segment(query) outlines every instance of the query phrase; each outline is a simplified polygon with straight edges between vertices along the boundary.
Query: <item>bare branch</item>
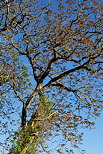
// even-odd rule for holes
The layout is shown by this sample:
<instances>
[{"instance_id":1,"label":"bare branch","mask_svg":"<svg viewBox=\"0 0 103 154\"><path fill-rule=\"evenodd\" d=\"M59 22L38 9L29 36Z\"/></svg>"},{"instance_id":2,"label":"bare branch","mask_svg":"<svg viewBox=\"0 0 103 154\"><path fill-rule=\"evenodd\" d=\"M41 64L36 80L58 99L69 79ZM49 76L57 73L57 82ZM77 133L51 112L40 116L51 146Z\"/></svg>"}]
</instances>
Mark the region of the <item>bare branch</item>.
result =
<instances>
[{"instance_id":1,"label":"bare branch","mask_svg":"<svg viewBox=\"0 0 103 154\"><path fill-rule=\"evenodd\" d=\"M54 83L56 84L51 84L51 86L54 86L64 89L69 92L76 92L78 91L67 87L60 83Z\"/></svg>"},{"instance_id":2,"label":"bare branch","mask_svg":"<svg viewBox=\"0 0 103 154\"><path fill-rule=\"evenodd\" d=\"M24 103L24 101L21 96L17 93L15 83L13 80L13 86L12 86L15 94L18 99L23 103Z\"/></svg>"},{"instance_id":3,"label":"bare branch","mask_svg":"<svg viewBox=\"0 0 103 154\"><path fill-rule=\"evenodd\" d=\"M51 84L51 83L56 81L71 73L81 69L85 69L85 67L84 66L90 62L90 59L88 60L84 63L83 64L78 66L74 68L64 72L57 76L51 79L45 86L45 87ZM87 70L87 67L86 68Z\"/></svg>"},{"instance_id":4,"label":"bare branch","mask_svg":"<svg viewBox=\"0 0 103 154\"><path fill-rule=\"evenodd\" d=\"M39 53L35 54L35 56L33 57L33 61L32 58L28 55L30 54L26 54L26 56L27 56L32 67L34 79L36 80L37 84L39 83L38 76L36 74L36 68L33 63L34 59Z\"/></svg>"}]
</instances>

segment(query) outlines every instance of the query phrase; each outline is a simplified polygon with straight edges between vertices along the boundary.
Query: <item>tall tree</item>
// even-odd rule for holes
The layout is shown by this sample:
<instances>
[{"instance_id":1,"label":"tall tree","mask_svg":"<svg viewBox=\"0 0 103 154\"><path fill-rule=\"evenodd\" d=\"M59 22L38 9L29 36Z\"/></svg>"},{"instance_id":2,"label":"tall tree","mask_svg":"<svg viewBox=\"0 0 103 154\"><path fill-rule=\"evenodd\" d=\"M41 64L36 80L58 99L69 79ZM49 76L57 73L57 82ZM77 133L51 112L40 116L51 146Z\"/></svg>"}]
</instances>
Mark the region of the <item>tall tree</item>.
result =
<instances>
[{"instance_id":1,"label":"tall tree","mask_svg":"<svg viewBox=\"0 0 103 154\"><path fill-rule=\"evenodd\" d=\"M0 74L1 98L0 107L2 116L1 129L3 133L11 134L19 124L20 129L14 133L13 142L16 141L11 146L9 153L18 153L23 154L32 152L35 153L40 150L48 153L50 147L44 144L44 141L48 141L58 137L58 135L62 136L60 140L62 139L62 143L58 141L59 147L55 148L58 153L62 152L63 147L65 147L66 152L70 152L70 150L66 143L71 142L72 146L78 148L78 144L81 143L82 137L82 133L80 133L80 128L90 128L95 124L93 118L100 115L100 112L103 108L103 101L102 97L103 87L103 44L102 46L103 38L103 8L102 1L99 2L95 0L72 0L66 1L59 0L52 4L52 1L23 0L9 0L0 2L0 32L1 42L0 46L1 62L1 76ZM21 116L21 125L19 120ZM8 147L9 140L6 145Z\"/></svg>"}]
</instances>

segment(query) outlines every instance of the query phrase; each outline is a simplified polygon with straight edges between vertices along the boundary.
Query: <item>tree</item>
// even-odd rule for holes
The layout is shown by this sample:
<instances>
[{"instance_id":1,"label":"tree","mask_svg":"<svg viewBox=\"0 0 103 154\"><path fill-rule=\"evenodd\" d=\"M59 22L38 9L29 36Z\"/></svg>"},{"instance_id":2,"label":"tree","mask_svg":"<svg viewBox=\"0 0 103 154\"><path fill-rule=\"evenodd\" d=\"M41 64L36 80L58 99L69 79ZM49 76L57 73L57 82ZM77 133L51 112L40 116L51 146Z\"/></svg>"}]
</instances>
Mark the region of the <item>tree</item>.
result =
<instances>
[{"instance_id":1,"label":"tree","mask_svg":"<svg viewBox=\"0 0 103 154\"><path fill-rule=\"evenodd\" d=\"M1 23L0 30L0 34L2 42L0 46L1 60L1 73L0 77L1 95L1 104L0 104L2 116L1 131L11 135L15 130L14 124L16 127L20 127L18 131L15 132L12 138L15 143L10 145L9 153L18 153L22 154L40 151L44 151L48 153L49 149L44 143L49 140L59 135L62 135L62 143L58 143L60 146L55 149L58 153L62 153L62 148L65 147L66 152L71 152L66 143L71 142L73 147L79 148L78 144L80 144L82 140L82 135L79 128L90 128L95 125L93 117L100 115L100 112L103 108L102 92L103 92L102 86L103 74L103 47L102 43L103 39L103 26L102 7L101 2L97 2L96 0L75 0L63 1L59 0L55 3L55 7L51 2L32 0L12 0L8 1L1 1L0 4L1 9L0 13L1 15L0 19ZM9 147L9 140L5 145ZM21 125L20 122L20 116L21 118Z\"/></svg>"}]
</instances>

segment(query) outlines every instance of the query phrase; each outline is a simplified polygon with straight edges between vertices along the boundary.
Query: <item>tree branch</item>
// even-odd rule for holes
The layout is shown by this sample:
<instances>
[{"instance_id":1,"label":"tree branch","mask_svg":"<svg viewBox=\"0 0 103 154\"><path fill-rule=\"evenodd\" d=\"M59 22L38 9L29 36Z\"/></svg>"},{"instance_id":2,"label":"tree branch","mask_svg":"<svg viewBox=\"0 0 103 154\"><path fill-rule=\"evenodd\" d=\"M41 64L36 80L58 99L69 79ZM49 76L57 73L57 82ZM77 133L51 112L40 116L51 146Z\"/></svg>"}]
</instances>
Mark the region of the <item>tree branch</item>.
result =
<instances>
[{"instance_id":1,"label":"tree branch","mask_svg":"<svg viewBox=\"0 0 103 154\"><path fill-rule=\"evenodd\" d=\"M15 94L18 99L23 103L24 103L24 101L17 92L16 90L15 83L13 81L13 86L12 86Z\"/></svg>"},{"instance_id":2,"label":"tree branch","mask_svg":"<svg viewBox=\"0 0 103 154\"><path fill-rule=\"evenodd\" d=\"M55 83L57 84L51 84L51 86L54 86L59 87L68 91L69 92L77 92L77 90L74 90L65 86L60 83Z\"/></svg>"},{"instance_id":3,"label":"tree branch","mask_svg":"<svg viewBox=\"0 0 103 154\"><path fill-rule=\"evenodd\" d=\"M83 64L78 66L74 68L64 72L57 76L51 79L45 86L45 87L51 84L51 83L56 81L71 73L76 71L82 69L82 68L87 69L87 67L84 66L90 62L90 59L88 60L84 63ZM88 69L88 70L89 70L90 69Z\"/></svg>"},{"instance_id":4,"label":"tree branch","mask_svg":"<svg viewBox=\"0 0 103 154\"><path fill-rule=\"evenodd\" d=\"M33 72L34 79L36 80L37 84L39 83L38 76L36 74L36 68L33 63L32 58L28 55L30 54L26 54L27 57L31 65ZM35 54L35 57L34 55L33 59L39 54L40 53Z\"/></svg>"}]
</instances>

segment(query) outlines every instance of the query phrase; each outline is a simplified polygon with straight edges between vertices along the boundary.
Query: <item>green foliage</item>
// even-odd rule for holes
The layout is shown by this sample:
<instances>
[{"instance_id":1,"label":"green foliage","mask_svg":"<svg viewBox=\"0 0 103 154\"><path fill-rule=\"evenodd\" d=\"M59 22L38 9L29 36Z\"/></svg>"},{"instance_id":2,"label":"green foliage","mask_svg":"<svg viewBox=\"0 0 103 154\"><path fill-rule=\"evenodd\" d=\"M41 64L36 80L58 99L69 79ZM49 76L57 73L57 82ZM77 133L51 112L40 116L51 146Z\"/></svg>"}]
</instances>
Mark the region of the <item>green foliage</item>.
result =
<instances>
[{"instance_id":1,"label":"green foliage","mask_svg":"<svg viewBox=\"0 0 103 154\"><path fill-rule=\"evenodd\" d=\"M8 139L11 140L12 146L9 150L9 153L7 154L20 154L22 151L25 145L29 143L30 141L30 136L33 135L29 130L30 130L30 128L28 129L21 130L23 129L21 129L15 132L14 133L11 137L13 139ZM36 142L35 138L31 144L30 143L26 152L27 154L31 153L35 153L37 144L37 140Z\"/></svg>"},{"instance_id":2,"label":"green foliage","mask_svg":"<svg viewBox=\"0 0 103 154\"><path fill-rule=\"evenodd\" d=\"M53 111L50 110L50 109L53 104L53 103L54 102L50 101L44 97L41 97L40 102L40 108L38 112L38 118L37 116L35 121L35 119L25 127L23 128L21 128L12 135L12 139L11 140L12 146L9 150L9 153L7 154L20 154L23 150L23 149L28 143L28 147L26 151L26 154L34 154L37 150L37 145L41 143L42 145L43 140L39 141L38 143L38 136L40 137L40 134L43 132L45 132L45 129L43 124L45 119L46 121L50 115ZM33 136L35 136L32 142L30 144L30 141ZM37 120L37 119L41 121L39 123ZM42 136L41 138L42 140Z\"/></svg>"},{"instance_id":3,"label":"green foliage","mask_svg":"<svg viewBox=\"0 0 103 154\"><path fill-rule=\"evenodd\" d=\"M53 102L48 100L47 98L43 97L41 97L40 102L41 112L43 112L43 114L45 117L49 116L50 112L51 114L52 112L50 109L53 104Z\"/></svg>"}]
</instances>

